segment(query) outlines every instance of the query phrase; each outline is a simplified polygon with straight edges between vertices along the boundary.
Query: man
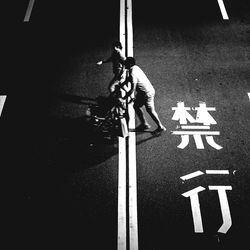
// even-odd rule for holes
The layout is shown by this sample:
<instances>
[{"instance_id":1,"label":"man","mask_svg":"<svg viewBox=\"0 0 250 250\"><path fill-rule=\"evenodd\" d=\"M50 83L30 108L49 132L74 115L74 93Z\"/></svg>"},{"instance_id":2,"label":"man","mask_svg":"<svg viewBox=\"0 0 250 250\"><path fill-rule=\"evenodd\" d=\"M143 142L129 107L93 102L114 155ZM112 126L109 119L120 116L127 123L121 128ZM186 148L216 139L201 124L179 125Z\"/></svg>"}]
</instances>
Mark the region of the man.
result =
<instances>
[{"instance_id":1,"label":"man","mask_svg":"<svg viewBox=\"0 0 250 250\"><path fill-rule=\"evenodd\" d=\"M166 129L161 122L155 109L154 101L155 91L153 86L145 74L140 67L136 65L135 58L131 57L127 57L125 64L126 69L128 69L128 75L129 79L128 80L132 86L132 92L135 92L135 97L134 108L137 115L141 123L137 128L137 130L145 130L151 128L147 121L143 113L142 107L145 106L146 110L157 126L157 129L153 133L160 133L167 130Z\"/></svg>"},{"instance_id":2,"label":"man","mask_svg":"<svg viewBox=\"0 0 250 250\"><path fill-rule=\"evenodd\" d=\"M115 84L116 86L122 77L123 78L122 73L123 75L124 60L125 62L126 58L123 52L123 48L121 42L117 41L118 42L114 42L113 46L113 50L111 55L108 59L97 62L97 65L102 65L103 63L107 63L111 62L114 75L113 79L111 81L109 84L108 88L110 92L113 92L115 88Z\"/></svg>"}]
</instances>

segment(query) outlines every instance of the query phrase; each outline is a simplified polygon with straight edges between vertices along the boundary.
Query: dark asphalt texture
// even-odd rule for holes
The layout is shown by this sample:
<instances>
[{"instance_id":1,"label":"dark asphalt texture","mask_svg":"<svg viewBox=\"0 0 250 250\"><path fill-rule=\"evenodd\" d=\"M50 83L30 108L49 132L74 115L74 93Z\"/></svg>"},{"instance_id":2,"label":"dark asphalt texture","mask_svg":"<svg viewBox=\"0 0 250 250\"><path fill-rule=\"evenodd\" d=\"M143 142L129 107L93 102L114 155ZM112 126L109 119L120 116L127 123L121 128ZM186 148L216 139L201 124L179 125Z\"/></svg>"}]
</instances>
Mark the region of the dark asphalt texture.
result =
<instances>
[{"instance_id":1,"label":"dark asphalt texture","mask_svg":"<svg viewBox=\"0 0 250 250\"><path fill-rule=\"evenodd\" d=\"M217 1L165 1L157 0L152 3L137 0L133 5L134 54L138 64L146 73L156 89L155 105L158 113L168 131L156 138L149 133L137 133L138 220L139 230L139 250L159 250L173 247L177 249L188 248L199 249L205 246L215 249L226 249L230 246L239 247L248 241L250 226L249 208L250 148L250 101L247 95L250 90L250 9L247 1L224 1L230 20L223 22ZM112 42L119 37L119 7L116 0L87 3L62 1L35 1L30 23L22 23L28 1L19 1L18 8L5 7L10 22L2 29L4 46L2 58L4 62L0 94L7 94L7 101L0 120L2 171L2 225L8 249L18 246L28 249L47 248L86 249L116 249L117 234L117 205L118 143L103 140L86 121L85 113L87 106L99 96L107 96L107 85L112 76L111 65L96 66L96 62L107 57L111 50ZM221 132L215 141L224 148L216 151L204 141L205 150L197 150L192 138L186 149L177 149L181 138L171 134L178 124L172 120L173 110L178 101L184 101L187 107L197 107L200 100L206 102L208 107L216 107L216 112L211 112L217 123L213 129ZM222 222L217 192L208 190L209 185L232 185L232 190L227 192L233 225L226 234L216 233ZM202 186L207 189L199 194L204 233L194 233L190 201L181 194L198 186ZM229 170L230 174L225 176L205 175L183 182L180 177L195 171L214 170ZM153 130L154 123L148 118Z\"/></svg>"}]
</instances>

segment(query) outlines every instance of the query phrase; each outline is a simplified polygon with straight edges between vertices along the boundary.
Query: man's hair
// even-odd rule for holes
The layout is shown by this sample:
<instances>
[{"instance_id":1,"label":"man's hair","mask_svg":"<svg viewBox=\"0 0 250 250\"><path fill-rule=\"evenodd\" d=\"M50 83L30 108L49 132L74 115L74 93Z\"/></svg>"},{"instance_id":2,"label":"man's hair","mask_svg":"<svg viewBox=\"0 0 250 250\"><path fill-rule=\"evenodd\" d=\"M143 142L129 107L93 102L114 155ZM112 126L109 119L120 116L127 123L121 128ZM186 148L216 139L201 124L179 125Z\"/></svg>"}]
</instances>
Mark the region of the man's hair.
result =
<instances>
[{"instance_id":1,"label":"man's hair","mask_svg":"<svg viewBox=\"0 0 250 250\"><path fill-rule=\"evenodd\" d=\"M122 45L120 41L117 41L113 43L114 48L115 47L119 47L118 48L122 49Z\"/></svg>"},{"instance_id":2,"label":"man's hair","mask_svg":"<svg viewBox=\"0 0 250 250\"><path fill-rule=\"evenodd\" d=\"M125 66L127 67L131 67L135 65L136 63L136 61L134 57L127 57L125 61Z\"/></svg>"}]
</instances>

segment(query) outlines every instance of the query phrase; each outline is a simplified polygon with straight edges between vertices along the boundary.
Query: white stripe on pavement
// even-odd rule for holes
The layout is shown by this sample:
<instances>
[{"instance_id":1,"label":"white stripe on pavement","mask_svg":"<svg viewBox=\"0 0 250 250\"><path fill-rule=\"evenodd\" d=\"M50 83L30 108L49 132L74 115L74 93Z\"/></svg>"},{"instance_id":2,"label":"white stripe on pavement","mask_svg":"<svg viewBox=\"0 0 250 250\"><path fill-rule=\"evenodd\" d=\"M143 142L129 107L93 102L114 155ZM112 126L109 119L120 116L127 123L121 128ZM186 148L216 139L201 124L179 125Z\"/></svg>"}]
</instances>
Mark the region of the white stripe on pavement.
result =
<instances>
[{"instance_id":1,"label":"white stripe on pavement","mask_svg":"<svg viewBox=\"0 0 250 250\"><path fill-rule=\"evenodd\" d=\"M250 101L250 91L248 94L249 99Z\"/></svg>"},{"instance_id":2,"label":"white stripe on pavement","mask_svg":"<svg viewBox=\"0 0 250 250\"><path fill-rule=\"evenodd\" d=\"M0 95L0 116L1 116L4 105L7 97L6 95Z\"/></svg>"},{"instance_id":3,"label":"white stripe on pavement","mask_svg":"<svg viewBox=\"0 0 250 250\"><path fill-rule=\"evenodd\" d=\"M125 4L125 0L120 0L120 17L119 34L119 40L121 43L123 47L123 50L125 50L126 44L126 17Z\"/></svg>"},{"instance_id":4,"label":"white stripe on pavement","mask_svg":"<svg viewBox=\"0 0 250 250\"><path fill-rule=\"evenodd\" d=\"M220 132L218 131L172 131L172 134L177 135L220 135Z\"/></svg>"},{"instance_id":5,"label":"white stripe on pavement","mask_svg":"<svg viewBox=\"0 0 250 250\"><path fill-rule=\"evenodd\" d=\"M138 227L137 204L137 184L136 161L136 136L134 132L130 132L128 140L129 145L128 146L128 153L129 161L128 159L129 169L129 245L129 250L138 250ZM132 0L127 0L127 7L126 5L127 11L127 56L133 57L133 37L132 14ZM129 106L129 128L130 130L135 128L135 113L132 102Z\"/></svg>"},{"instance_id":6,"label":"white stripe on pavement","mask_svg":"<svg viewBox=\"0 0 250 250\"><path fill-rule=\"evenodd\" d=\"M138 248L138 234L137 203L137 180L136 167L135 150L135 146L136 142L135 133L131 133L129 137L129 151L128 149L129 157L129 208L129 234L130 250L137 250Z\"/></svg>"},{"instance_id":7,"label":"white stripe on pavement","mask_svg":"<svg viewBox=\"0 0 250 250\"><path fill-rule=\"evenodd\" d=\"M205 174L201 171L196 171L190 174L188 174L179 178L183 179L181 180L186 180L197 177L198 176Z\"/></svg>"},{"instance_id":8,"label":"white stripe on pavement","mask_svg":"<svg viewBox=\"0 0 250 250\"><path fill-rule=\"evenodd\" d=\"M230 211L226 190L232 190L232 186L208 186L209 188L209 190L216 190L218 193L220 204L222 217L223 223L221 227L219 228L218 232L226 234L227 232L230 228L232 224L231 214Z\"/></svg>"},{"instance_id":9,"label":"white stripe on pavement","mask_svg":"<svg viewBox=\"0 0 250 250\"><path fill-rule=\"evenodd\" d=\"M206 174L229 174L229 171L227 170L206 170Z\"/></svg>"},{"instance_id":10,"label":"white stripe on pavement","mask_svg":"<svg viewBox=\"0 0 250 250\"><path fill-rule=\"evenodd\" d=\"M126 236L127 229L127 225L126 198L126 168L127 164L126 157L126 138L120 137L118 137L118 146L119 150L118 159L118 222L117 227L118 225L117 234L117 249L120 250L126 250L127 248L127 240ZM125 22L126 18L125 7L125 0L120 0L120 14L119 35L119 39L123 46L123 49L125 49Z\"/></svg>"},{"instance_id":11,"label":"white stripe on pavement","mask_svg":"<svg viewBox=\"0 0 250 250\"><path fill-rule=\"evenodd\" d=\"M194 227L194 231L197 233L203 233L203 226L201 213L199 199L198 193L204 191L205 189L204 187L200 186L198 187L193 189L187 192L182 194L184 197L188 197L190 198L192 214Z\"/></svg>"},{"instance_id":12,"label":"white stripe on pavement","mask_svg":"<svg viewBox=\"0 0 250 250\"><path fill-rule=\"evenodd\" d=\"M118 170L118 230L117 249L120 250L126 250L126 230L127 226L126 217L126 139L122 137L119 137L118 141L119 145L119 149Z\"/></svg>"},{"instance_id":13,"label":"white stripe on pavement","mask_svg":"<svg viewBox=\"0 0 250 250\"><path fill-rule=\"evenodd\" d=\"M118 250L126 250L127 248L131 250L138 250L138 233L137 198L137 187L136 164L136 136L134 132L129 132L128 139L119 137L119 159L118 166L119 170L118 179L118 235L117 244ZM120 26L119 35L120 41L126 51L126 56L133 56L133 38L132 15L132 0L120 0ZM128 126L130 131L133 131L135 127L135 112L132 103L128 105L129 122ZM127 190L126 188L127 182L129 186ZM126 147L126 142L128 143L127 148ZM126 176L128 176L128 183L126 177ZM125 211L127 207L129 211ZM126 202L126 201L128 201L128 207ZM126 192L128 189L128 195ZM129 235L126 234L128 231ZM128 171L128 174L125 172Z\"/></svg>"},{"instance_id":14,"label":"white stripe on pavement","mask_svg":"<svg viewBox=\"0 0 250 250\"><path fill-rule=\"evenodd\" d=\"M34 4L35 0L30 0L28 5L24 19L24 22L29 22L31 14Z\"/></svg>"},{"instance_id":15,"label":"white stripe on pavement","mask_svg":"<svg viewBox=\"0 0 250 250\"><path fill-rule=\"evenodd\" d=\"M224 20L228 20L229 18L224 4L223 0L217 0L221 11L222 16Z\"/></svg>"},{"instance_id":16,"label":"white stripe on pavement","mask_svg":"<svg viewBox=\"0 0 250 250\"><path fill-rule=\"evenodd\" d=\"M210 126L206 126L205 124L205 126L193 125L181 125L181 128L184 129L210 129Z\"/></svg>"}]
</instances>

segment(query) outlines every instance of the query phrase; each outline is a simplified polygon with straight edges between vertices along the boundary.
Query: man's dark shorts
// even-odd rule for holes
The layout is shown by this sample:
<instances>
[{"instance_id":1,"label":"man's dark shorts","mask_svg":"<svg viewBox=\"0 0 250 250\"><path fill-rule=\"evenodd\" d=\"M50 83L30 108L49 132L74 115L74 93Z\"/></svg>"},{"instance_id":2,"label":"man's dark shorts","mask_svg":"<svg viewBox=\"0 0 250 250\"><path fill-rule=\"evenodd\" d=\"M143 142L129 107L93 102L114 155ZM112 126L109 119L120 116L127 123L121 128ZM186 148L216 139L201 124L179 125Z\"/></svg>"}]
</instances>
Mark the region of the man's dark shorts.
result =
<instances>
[{"instance_id":1,"label":"man's dark shorts","mask_svg":"<svg viewBox=\"0 0 250 250\"><path fill-rule=\"evenodd\" d=\"M155 93L149 93L147 94L143 92L137 92L136 97L134 104L135 109L136 108L140 108L145 105L146 109L154 109L154 99Z\"/></svg>"}]
</instances>

